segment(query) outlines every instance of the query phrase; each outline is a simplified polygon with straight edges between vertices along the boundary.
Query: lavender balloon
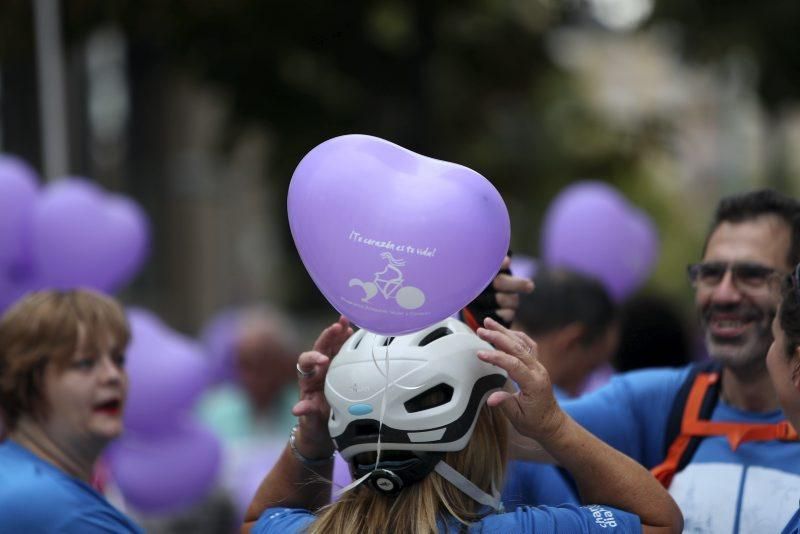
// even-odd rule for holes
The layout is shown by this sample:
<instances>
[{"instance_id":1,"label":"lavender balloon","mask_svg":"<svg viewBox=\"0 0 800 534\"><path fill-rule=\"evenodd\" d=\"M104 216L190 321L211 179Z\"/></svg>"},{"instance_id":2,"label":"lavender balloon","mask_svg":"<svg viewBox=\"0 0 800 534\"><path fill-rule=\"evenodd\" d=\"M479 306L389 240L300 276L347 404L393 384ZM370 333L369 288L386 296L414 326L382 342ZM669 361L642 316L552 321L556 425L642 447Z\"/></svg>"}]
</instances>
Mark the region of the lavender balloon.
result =
<instances>
[{"instance_id":1,"label":"lavender balloon","mask_svg":"<svg viewBox=\"0 0 800 534\"><path fill-rule=\"evenodd\" d=\"M138 271L147 255L148 248L149 226L144 212L132 201L124 197L107 194L96 185L84 180L71 178L60 180L45 188L35 208L33 220L33 257L36 270L43 282L49 286L67 288L83 286L111 292L130 280Z\"/></svg>"},{"instance_id":2,"label":"lavender balloon","mask_svg":"<svg viewBox=\"0 0 800 534\"><path fill-rule=\"evenodd\" d=\"M29 265L20 265L15 267L4 269L0 269L0 313L1 313L28 292L39 289L43 286L31 270Z\"/></svg>"},{"instance_id":3,"label":"lavender balloon","mask_svg":"<svg viewBox=\"0 0 800 534\"><path fill-rule=\"evenodd\" d=\"M622 300L644 283L656 261L658 252L658 239L654 225L648 216L628 203L621 193L607 183L587 181L574 184L561 192L548 209L542 231L542 258L547 265L568 267L600 279L615 299Z\"/></svg>"},{"instance_id":4,"label":"lavender balloon","mask_svg":"<svg viewBox=\"0 0 800 534\"><path fill-rule=\"evenodd\" d=\"M169 434L176 423L190 411L209 382L209 365L201 345L171 330L155 315L145 310L128 309L128 316L132 333L132 339L127 354L127 368L129 379L129 392L125 410L125 426L137 433L149 435Z\"/></svg>"},{"instance_id":5,"label":"lavender balloon","mask_svg":"<svg viewBox=\"0 0 800 534\"><path fill-rule=\"evenodd\" d=\"M222 452L218 439L209 431L190 420L184 420L177 423L168 434L156 437L150 436L144 437L126 433L123 438L109 447L107 458L113 479L128 504L143 514L163 514L176 512L198 503L209 494L216 484L220 468Z\"/></svg>"},{"instance_id":6,"label":"lavender balloon","mask_svg":"<svg viewBox=\"0 0 800 534\"><path fill-rule=\"evenodd\" d=\"M496 189L481 175L463 166L422 156L382 139L364 135L346 135L326 141L309 152L295 170L288 192L288 213L291 231L301 259L314 282L333 307L360 326L385 335L397 335L417 330L452 315L479 294L493 279L507 251L510 238L510 223L505 204Z\"/></svg>"},{"instance_id":7,"label":"lavender balloon","mask_svg":"<svg viewBox=\"0 0 800 534\"><path fill-rule=\"evenodd\" d=\"M37 195L37 185L38 179L34 170L22 160L12 156L0 155L0 269L7 268L15 268L28 263L30 254L30 228Z\"/></svg>"},{"instance_id":8,"label":"lavender balloon","mask_svg":"<svg viewBox=\"0 0 800 534\"><path fill-rule=\"evenodd\" d=\"M530 279L534 278L538 268L538 261L532 257L519 254L514 254L511 259L510 271L516 276Z\"/></svg>"},{"instance_id":9,"label":"lavender balloon","mask_svg":"<svg viewBox=\"0 0 800 534\"><path fill-rule=\"evenodd\" d=\"M112 239L119 243L119 248L109 253L117 255L113 263L114 269L109 271L109 289L116 289L128 282L137 274L144 263L149 253L149 242L150 230L148 217L139 204L127 197L120 195L106 195L104 202L104 214Z\"/></svg>"},{"instance_id":10,"label":"lavender balloon","mask_svg":"<svg viewBox=\"0 0 800 534\"><path fill-rule=\"evenodd\" d=\"M332 500L338 500L341 495L337 491L349 485L353 479L350 470L349 463L342 458L338 452L335 455L332 482L333 493Z\"/></svg>"}]
</instances>

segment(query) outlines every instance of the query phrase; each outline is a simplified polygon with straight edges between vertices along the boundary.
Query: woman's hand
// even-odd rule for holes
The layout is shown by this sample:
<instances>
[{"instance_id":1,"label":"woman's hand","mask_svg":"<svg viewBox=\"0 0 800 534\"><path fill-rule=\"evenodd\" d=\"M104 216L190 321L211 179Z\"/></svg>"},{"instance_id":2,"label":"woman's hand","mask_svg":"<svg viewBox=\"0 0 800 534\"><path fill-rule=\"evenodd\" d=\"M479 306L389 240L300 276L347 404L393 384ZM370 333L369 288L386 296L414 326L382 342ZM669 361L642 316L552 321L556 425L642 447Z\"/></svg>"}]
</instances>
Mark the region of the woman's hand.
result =
<instances>
[{"instance_id":1,"label":"woman's hand","mask_svg":"<svg viewBox=\"0 0 800 534\"><path fill-rule=\"evenodd\" d=\"M311 350L299 355L297 367L300 390L300 399L291 412L299 418L299 423L294 435L294 445L288 445L259 487L245 515L242 532L249 532L267 508L279 506L317 510L329 503L333 465L333 445L328 431L327 422L330 409L324 395L325 377L331 360L338 352L343 344L353 332L346 318L340 317L338 321L322 331ZM308 462L298 458L296 453L307 460L331 460L309 467Z\"/></svg>"},{"instance_id":2,"label":"woman's hand","mask_svg":"<svg viewBox=\"0 0 800 534\"><path fill-rule=\"evenodd\" d=\"M496 350L478 352L478 357L482 360L502 368L519 385L519 391L513 392L506 390L492 393L486 402L490 406L500 406L512 424L519 433L537 440L543 440L555 433L563 424L565 417L554 397L548 373L542 364L538 361L536 343L524 333L508 329L488 317L484 322L484 327L477 330L479 337L493 345Z\"/></svg>"},{"instance_id":3,"label":"woman's hand","mask_svg":"<svg viewBox=\"0 0 800 534\"><path fill-rule=\"evenodd\" d=\"M302 455L312 459L328 457L334 452L327 425L330 409L324 395L325 378L331 360L338 352L343 344L353 333L348 320L342 316L337 322L323 330L315 342L311 351L304 352L299 356L297 365L300 390L300 401L292 408L292 414L299 417L299 426L296 436L296 446Z\"/></svg>"}]
</instances>

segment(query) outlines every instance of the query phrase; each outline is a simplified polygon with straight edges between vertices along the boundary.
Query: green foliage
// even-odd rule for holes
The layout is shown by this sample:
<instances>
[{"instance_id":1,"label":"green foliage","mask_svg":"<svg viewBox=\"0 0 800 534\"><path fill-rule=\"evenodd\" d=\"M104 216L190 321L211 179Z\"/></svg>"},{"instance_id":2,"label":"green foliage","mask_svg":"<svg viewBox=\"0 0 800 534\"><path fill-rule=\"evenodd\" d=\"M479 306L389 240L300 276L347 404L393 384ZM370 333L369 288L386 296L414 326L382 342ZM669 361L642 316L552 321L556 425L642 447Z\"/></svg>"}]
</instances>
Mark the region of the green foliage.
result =
<instances>
[{"instance_id":1,"label":"green foliage","mask_svg":"<svg viewBox=\"0 0 800 534\"><path fill-rule=\"evenodd\" d=\"M654 17L655 22L672 21L681 29L687 57L702 63L708 63L733 55L742 55L751 61L758 72L758 87L762 101L766 108L774 112L789 102L797 100L800 77L800 39L797 34L800 23L800 3L795 0L774 0L762 2L754 2L746 0L671 0L664 2L656 2Z\"/></svg>"}]
</instances>

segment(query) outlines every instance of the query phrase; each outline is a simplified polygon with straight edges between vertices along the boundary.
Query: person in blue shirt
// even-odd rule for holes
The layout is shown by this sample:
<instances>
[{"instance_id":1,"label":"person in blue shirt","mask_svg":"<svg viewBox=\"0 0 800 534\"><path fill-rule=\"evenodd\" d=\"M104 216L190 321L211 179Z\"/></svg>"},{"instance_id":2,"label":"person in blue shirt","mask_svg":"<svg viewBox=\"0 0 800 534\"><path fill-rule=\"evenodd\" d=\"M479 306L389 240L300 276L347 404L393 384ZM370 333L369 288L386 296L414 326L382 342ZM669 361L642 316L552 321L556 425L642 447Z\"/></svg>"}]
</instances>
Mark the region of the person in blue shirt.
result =
<instances>
[{"instance_id":1,"label":"person in blue shirt","mask_svg":"<svg viewBox=\"0 0 800 534\"><path fill-rule=\"evenodd\" d=\"M608 365L617 347L619 327L617 319L617 307L604 287L599 281L588 276L562 268L538 270L534 278L536 290L528 295L521 295L513 326L536 340L539 360L548 371L556 399L560 401L579 396L592 373L601 366ZM561 470L554 466L540 463L512 461L509 466L507 481L502 493L505 507L510 510L519 505L533 504L556 505L568 503L578 504L580 500L573 485Z\"/></svg>"},{"instance_id":2,"label":"person in blue shirt","mask_svg":"<svg viewBox=\"0 0 800 534\"><path fill-rule=\"evenodd\" d=\"M124 352L130 337L128 325L122 308L112 298L85 290L43 291L30 294L9 309L0 320L0 404L8 437L0 445L0 534L45 534L142 533L140 529L127 517L108 503L90 484L95 463L110 441L120 435L123 429L122 412L127 394L127 378L124 367Z\"/></svg>"},{"instance_id":3,"label":"person in blue shirt","mask_svg":"<svg viewBox=\"0 0 800 534\"><path fill-rule=\"evenodd\" d=\"M562 408L579 423L608 444L651 469L668 488L683 512L687 531L702 533L778 532L797 509L800 484L800 443L787 423L767 371L766 356L773 338L769 328L781 298L770 284L775 275L787 275L800 260L800 202L770 189L723 197L717 208L703 248L701 261L688 267L689 278L695 292L695 302L706 349L715 368L698 373L698 366L644 370L616 375L607 386L580 398L562 403ZM704 401L695 405L692 394L684 396L687 383ZM679 403L679 413L672 417Z\"/></svg>"},{"instance_id":4,"label":"person in blue shirt","mask_svg":"<svg viewBox=\"0 0 800 534\"><path fill-rule=\"evenodd\" d=\"M791 275L785 278L781 290L782 301L772 324L773 341L769 349L766 359L767 368L783 411L795 429L800 428L800 279L800 264L798 264ZM784 529L783 534L800 534L800 510L797 510Z\"/></svg>"},{"instance_id":5,"label":"person in blue shirt","mask_svg":"<svg viewBox=\"0 0 800 534\"><path fill-rule=\"evenodd\" d=\"M346 319L342 318L321 333L312 351L300 354L297 366L302 397L292 411L300 418L280 459L261 484L247 512L243 533L298 532L337 534L387 532L627 532L665 533L682 531L682 516L670 496L643 467L590 435L561 410L554 398L547 372L538 360L536 344L525 334L508 329L488 317L476 334L456 319L448 319L411 334L389 337L361 330L353 334ZM501 487L508 442L507 422L521 434L535 439L572 474L584 500L600 504L586 506L520 507L510 513L503 513L497 488ZM349 462L355 480L336 503L329 505L334 449ZM519 391L504 389L508 377L519 385Z\"/></svg>"}]
</instances>

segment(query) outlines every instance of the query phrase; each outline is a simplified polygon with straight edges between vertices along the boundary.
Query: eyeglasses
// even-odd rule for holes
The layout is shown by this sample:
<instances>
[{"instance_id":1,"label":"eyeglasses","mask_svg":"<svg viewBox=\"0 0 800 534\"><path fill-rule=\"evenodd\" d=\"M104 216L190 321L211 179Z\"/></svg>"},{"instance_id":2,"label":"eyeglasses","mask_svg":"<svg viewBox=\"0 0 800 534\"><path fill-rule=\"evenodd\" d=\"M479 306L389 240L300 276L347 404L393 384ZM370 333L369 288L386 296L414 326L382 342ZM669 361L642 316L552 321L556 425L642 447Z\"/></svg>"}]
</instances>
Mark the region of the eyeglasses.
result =
<instances>
[{"instance_id":1,"label":"eyeglasses","mask_svg":"<svg viewBox=\"0 0 800 534\"><path fill-rule=\"evenodd\" d=\"M740 289L758 289L766 287L771 278L776 274L777 269L751 262L718 262L712 261L690 264L687 268L689 280L695 288L711 288L720 284L726 273L730 270L736 287Z\"/></svg>"}]
</instances>

